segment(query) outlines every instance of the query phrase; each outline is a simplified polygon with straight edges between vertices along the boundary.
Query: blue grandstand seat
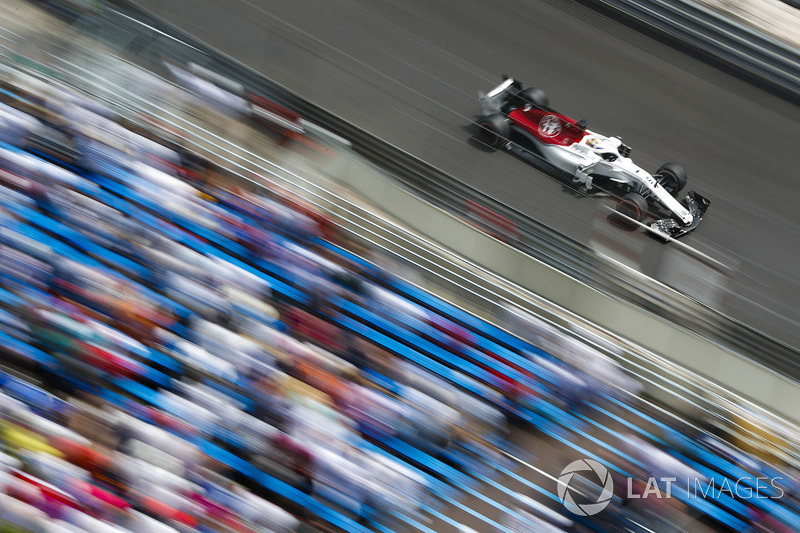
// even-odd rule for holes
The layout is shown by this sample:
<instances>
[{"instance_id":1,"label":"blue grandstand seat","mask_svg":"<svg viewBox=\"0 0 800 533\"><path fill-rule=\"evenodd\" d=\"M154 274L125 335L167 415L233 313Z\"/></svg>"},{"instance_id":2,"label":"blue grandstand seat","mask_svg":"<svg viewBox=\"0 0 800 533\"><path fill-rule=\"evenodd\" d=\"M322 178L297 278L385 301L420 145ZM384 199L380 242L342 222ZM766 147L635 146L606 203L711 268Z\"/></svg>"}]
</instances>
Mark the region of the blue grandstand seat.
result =
<instances>
[{"instance_id":1,"label":"blue grandstand seat","mask_svg":"<svg viewBox=\"0 0 800 533\"><path fill-rule=\"evenodd\" d=\"M40 414L47 415L60 410L56 397L42 389L24 380L12 376L8 376L1 388L9 395L27 404Z\"/></svg>"},{"instance_id":2,"label":"blue grandstand seat","mask_svg":"<svg viewBox=\"0 0 800 533\"><path fill-rule=\"evenodd\" d=\"M41 364L48 368L56 368L60 366L57 360L48 354L1 331L0 332L0 349L8 350L30 361Z\"/></svg>"},{"instance_id":3,"label":"blue grandstand seat","mask_svg":"<svg viewBox=\"0 0 800 533\"><path fill-rule=\"evenodd\" d=\"M213 459L237 471L260 484L267 489L288 499L307 509L324 520L347 531L368 533L369 528L328 508L310 496L281 481L274 478L260 471L241 458L204 439L196 438L192 440L200 449L204 453Z\"/></svg>"}]
</instances>

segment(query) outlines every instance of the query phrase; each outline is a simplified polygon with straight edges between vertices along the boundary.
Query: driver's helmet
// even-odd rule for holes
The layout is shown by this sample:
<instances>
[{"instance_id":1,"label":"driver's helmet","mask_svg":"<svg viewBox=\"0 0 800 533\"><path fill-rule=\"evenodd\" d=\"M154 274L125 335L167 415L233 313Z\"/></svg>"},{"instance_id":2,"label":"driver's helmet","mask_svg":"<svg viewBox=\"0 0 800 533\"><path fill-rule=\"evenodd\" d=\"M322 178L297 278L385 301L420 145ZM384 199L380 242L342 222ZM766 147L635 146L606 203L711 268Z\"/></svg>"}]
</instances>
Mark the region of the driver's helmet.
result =
<instances>
[{"instance_id":1,"label":"driver's helmet","mask_svg":"<svg viewBox=\"0 0 800 533\"><path fill-rule=\"evenodd\" d=\"M602 156L614 156L619 157L620 155L619 149L622 144L621 140L617 138L609 138L587 135L583 140L584 143L596 153Z\"/></svg>"}]
</instances>

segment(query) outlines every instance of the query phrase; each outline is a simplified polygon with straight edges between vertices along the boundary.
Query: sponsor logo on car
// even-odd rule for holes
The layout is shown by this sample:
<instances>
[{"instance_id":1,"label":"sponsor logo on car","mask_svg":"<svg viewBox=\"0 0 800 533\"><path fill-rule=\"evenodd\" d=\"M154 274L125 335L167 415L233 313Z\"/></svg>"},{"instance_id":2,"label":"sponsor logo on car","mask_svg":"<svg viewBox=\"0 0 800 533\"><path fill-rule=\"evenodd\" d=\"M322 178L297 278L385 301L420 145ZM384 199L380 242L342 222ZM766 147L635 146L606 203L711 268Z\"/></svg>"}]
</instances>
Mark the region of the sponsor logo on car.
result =
<instances>
[{"instance_id":1,"label":"sponsor logo on car","mask_svg":"<svg viewBox=\"0 0 800 533\"><path fill-rule=\"evenodd\" d=\"M560 118L554 115L546 115L540 120L538 128L541 135L545 137L554 137L560 134L562 130L562 124Z\"/></svg>"}]
</instances>

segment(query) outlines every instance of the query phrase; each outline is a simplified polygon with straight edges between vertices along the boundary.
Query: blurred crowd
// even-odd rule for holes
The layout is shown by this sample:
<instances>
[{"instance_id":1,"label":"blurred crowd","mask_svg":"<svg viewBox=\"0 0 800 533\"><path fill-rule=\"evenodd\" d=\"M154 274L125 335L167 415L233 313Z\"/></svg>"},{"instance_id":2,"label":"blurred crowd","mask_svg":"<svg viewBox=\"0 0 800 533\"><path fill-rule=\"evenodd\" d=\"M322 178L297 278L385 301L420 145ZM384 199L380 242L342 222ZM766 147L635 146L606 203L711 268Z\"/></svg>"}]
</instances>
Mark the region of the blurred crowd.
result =
<instances>
[{"instance_id":1,"label":"blurred crowd","mask_svg":"<svg viewBox=\"0 0 800 533\"><path fill-rule=\"evenodd\" d=\"M352 261L315 243L335 239L335 228L323 214L297 199L213 185L208 178L218 176L207 161L122 127L110 111L77 95L54 87L45 95L6 85L0 108L0 174L0 335L9 366L2 375L3 520L30 531L291 531L300 524L292 514L250 492L263 490L246 471L214 459L204 447L241 458L294 493L320 495L363 518L398 511L413 513L419 505L428 480L364 439L394 438L427 449L445 449L452 439L505 431L501 412L414 365L402 364L386 351L320 317L320 311L338 297L365 303L369 292ZM367 371L391 376L391 391L368 377ZM283 292L275 294L264 271L273 273ZM294 514L303 514L302 506L285 502Z\"/></svg>"},{"instance_id":2,"label":"blurred crowd","mask_svg":"<svg viewBox=\"0 0 800 533\"><path fill-rule=\"evenodd\" d=\"M443 482L428 464L468 471L501 459L496 445L508 433L508 415L565 442L569 431L585 431L591 421L584 413L623 406L643 388L598 351L516 308L508 308L507 321L537 346L475 330L420 298L398 290L391 274L347 253L334 222L311 204L285 190L248 189L211 162L158 135L120 119L107 108L72 91L20 76L16 83L0 82L0 352L0 522L10 531L252 532L297 530L303 522L348 529L397 517L418 517ZM738 470L776 475L774 455L757 459L736 451L709 433L647 421L604 436L619 449L616 476L684 475L705 482ZM795 514L780 515L776 507L723 500L724 516L705 511L713 520L771 531L794 531ZM519 493L510 522L518 531L564 531L586 527ZM630 526L630 516L655 512L656 504L632 505L619 496L604 525L609 532ZM781 469L786 491L796 482Z\"/></svg>"}]
</instances>

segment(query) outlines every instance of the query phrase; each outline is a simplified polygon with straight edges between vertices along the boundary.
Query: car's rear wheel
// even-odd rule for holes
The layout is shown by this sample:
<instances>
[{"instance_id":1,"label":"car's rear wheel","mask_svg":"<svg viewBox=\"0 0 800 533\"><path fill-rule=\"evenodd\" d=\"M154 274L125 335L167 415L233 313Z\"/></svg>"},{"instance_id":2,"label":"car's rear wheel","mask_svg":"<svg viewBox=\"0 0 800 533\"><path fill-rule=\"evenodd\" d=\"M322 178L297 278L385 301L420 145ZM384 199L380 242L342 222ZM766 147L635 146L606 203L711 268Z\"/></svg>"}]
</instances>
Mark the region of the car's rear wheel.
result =
<instances>
[{"instance_id":1,"label":"car's rear wheel","mask_svg":"<svg viewBox=\"0 0 800 533\"><path fill-rule=\"evenodd\" d=\"M644 219L648 210L648 205L646 200L641 194L631 192L625 195L619 200L616 206L616 211L621 214L638 222L642 222Z\"/></svg>"},{"instance_id":2,"label":"car's rear wheel","mask_svg":"<svg viewBox=\"0 0 800 533\"><path fill-rule=\"evenodd\" d=\"M505 118L500 114L494 114L480 119L477 124L476 140L492 150L496 150L501 148L508 142L508 138L510 134L510 127Z\"/></svg>"},{"instance_id":3,"label":"car's rear wheel","mask_svg":"<svg viewBox=\"0 0 800 533\"><path fill-rule=\"evenodd\" d=\"M549 104L549 99L545 91L536 87L528 87L519 93L519 97L523 99L526 102L538 107L547 107Z\"/></svg>"},{"instance_id":4,"label":"car's rear wheel","mask_svg":"<svg viewBox=\"0 0 800 533\"><path fill-rule=\"evenodd\" d=\"M669 162L664 164L657 170L656 174L661 184L671 195L675 196L685 187L688 180L688 174L682 166L673 162Z\"/></svg>"}]
</instances>

